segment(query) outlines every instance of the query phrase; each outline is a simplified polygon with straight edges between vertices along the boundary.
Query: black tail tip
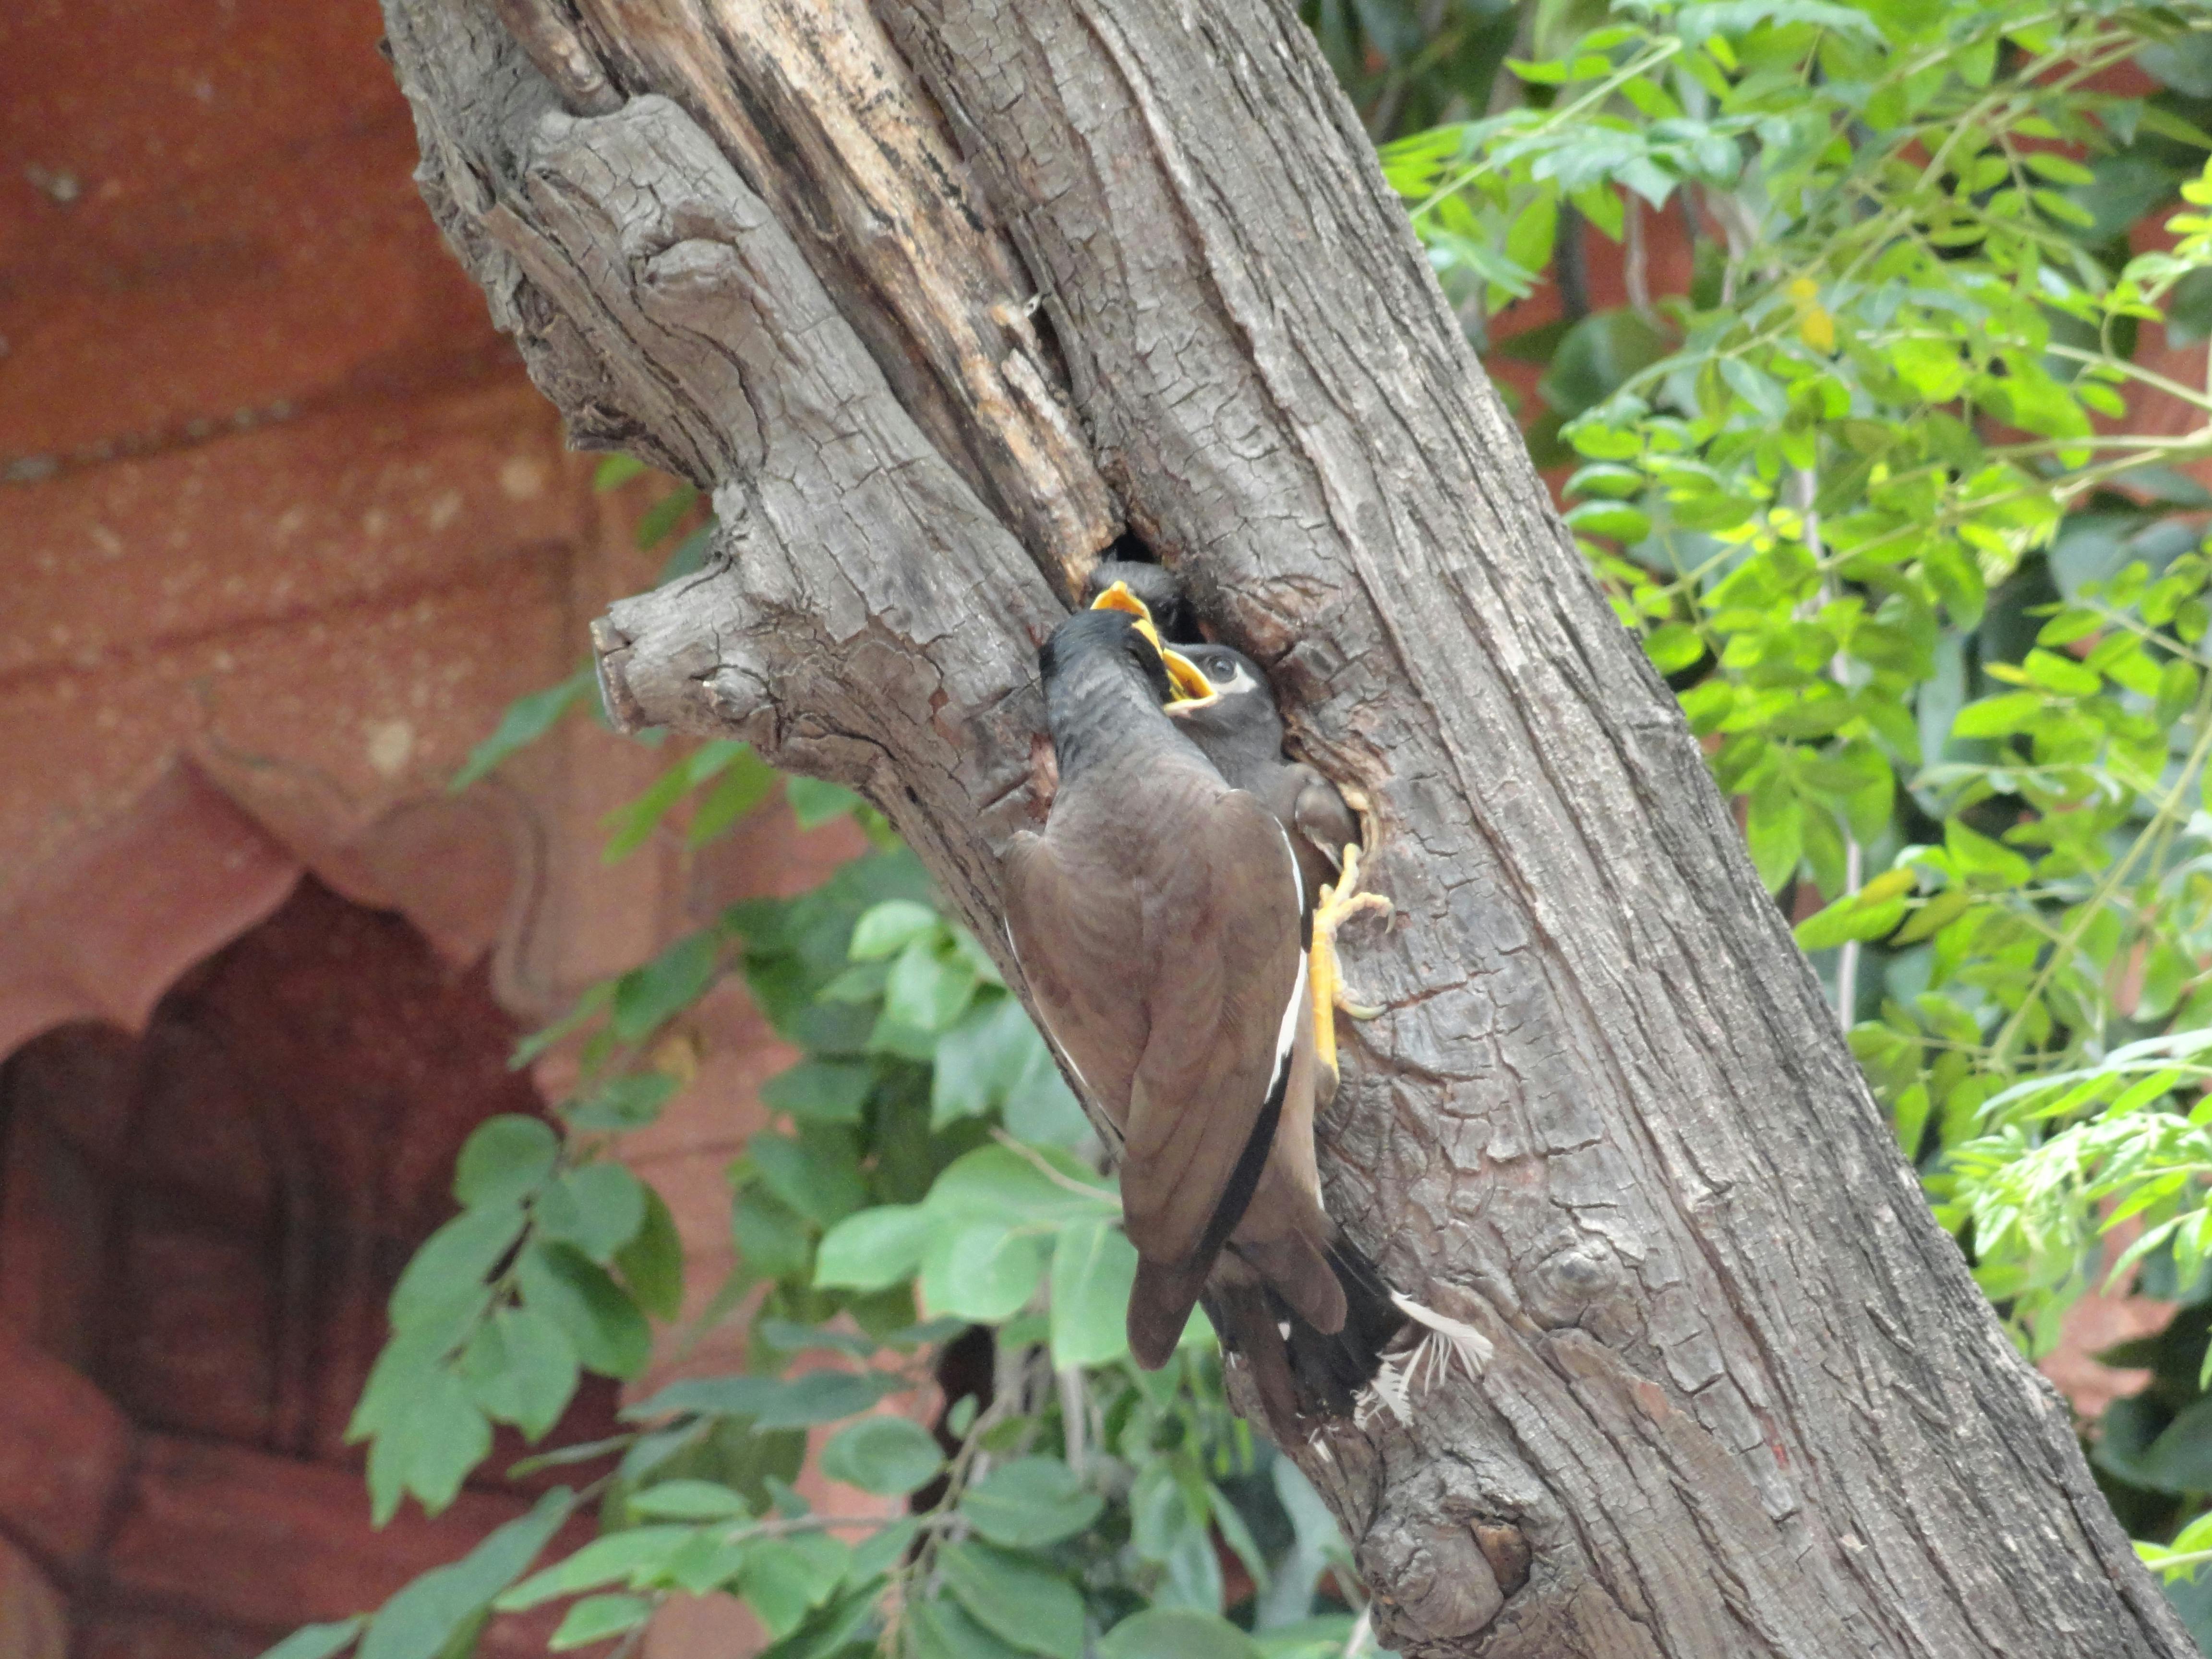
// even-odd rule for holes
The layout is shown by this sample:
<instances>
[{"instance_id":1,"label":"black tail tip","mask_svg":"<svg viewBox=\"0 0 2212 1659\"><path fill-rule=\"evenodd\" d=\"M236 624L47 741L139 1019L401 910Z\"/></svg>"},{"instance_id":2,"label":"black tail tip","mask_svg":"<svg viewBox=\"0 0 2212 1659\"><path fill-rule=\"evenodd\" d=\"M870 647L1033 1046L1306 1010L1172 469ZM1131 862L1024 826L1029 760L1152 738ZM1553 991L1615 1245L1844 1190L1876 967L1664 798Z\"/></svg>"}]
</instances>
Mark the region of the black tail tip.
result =
<instances>
[{"instance_id":1,"label":"black tail tip","mask_svg":"<svg viewBox=\"0 0 2212 1659\"><path fill-rule=\"evenodd\" d=\"M1253 1370L1263 1407L1277 1440L1297 1432L1297 1423L1351 1418L1359 1397L1380 1370L1385 1353L1409 1323L1373 1262L1348 1240L1340 1238L1328 1249L1330 1264L1345 1291L1348 1314L1340 1330L1325 1334L1299 1316L1272 1290L1258 1289L1245 1297L1208 1297L1205 1305L1228 1352L1241 1353Z\"/></svg>"}]
</instances>

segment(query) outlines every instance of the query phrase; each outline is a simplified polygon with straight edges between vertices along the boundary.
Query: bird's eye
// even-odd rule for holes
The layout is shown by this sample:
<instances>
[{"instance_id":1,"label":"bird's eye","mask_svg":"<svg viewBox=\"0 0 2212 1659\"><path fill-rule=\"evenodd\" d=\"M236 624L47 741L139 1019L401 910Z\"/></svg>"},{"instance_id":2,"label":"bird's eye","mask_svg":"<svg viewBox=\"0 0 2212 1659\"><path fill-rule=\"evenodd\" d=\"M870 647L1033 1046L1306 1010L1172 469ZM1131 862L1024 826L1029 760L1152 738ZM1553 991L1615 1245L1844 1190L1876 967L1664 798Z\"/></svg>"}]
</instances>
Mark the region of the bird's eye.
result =
<instances>
[{"instance_id":1,"label":"bird's eye","mask_svg":"<svg viewBox=\"0 0 2212 1659\"><path fill-rule=\"evenodd\" d=\"M1208 665L1206 671L1210 679L1218 684L1227 684L1236 678L1236 669L1233 664L1216 661Z\"/></svg>"}]
</instances>

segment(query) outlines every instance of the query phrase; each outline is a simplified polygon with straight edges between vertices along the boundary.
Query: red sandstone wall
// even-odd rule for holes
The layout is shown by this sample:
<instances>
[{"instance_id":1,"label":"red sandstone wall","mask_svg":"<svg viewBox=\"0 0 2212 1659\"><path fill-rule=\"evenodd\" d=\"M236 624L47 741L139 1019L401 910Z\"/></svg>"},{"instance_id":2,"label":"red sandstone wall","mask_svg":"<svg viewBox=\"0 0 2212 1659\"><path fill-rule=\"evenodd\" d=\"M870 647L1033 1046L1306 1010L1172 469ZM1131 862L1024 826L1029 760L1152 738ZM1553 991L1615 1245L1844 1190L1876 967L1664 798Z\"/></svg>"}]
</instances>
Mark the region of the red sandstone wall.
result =
<instances>
[{"instance_id":1,"label":"red sandstone wall","mask_svg":"<svg viewBox=\"0 0 2212 1659\"><path fill-rule=\"evenodd\" d=\"M574 667L589 616L652 573L628 543L641 492L600 499L415 197L412 124L376 46L374 0L14 0L0 15L0 1059L70 1021L71 1043L131 1056L136 1097L220 1115L224 1083L177 1049L178 981L330 933L398 927L434 953L417 988L279 963L240 992L251 1053L299 1078L316 1048L283 1056L283 1036L335 1018L415 1030L430 1018L507 1022L484 1052L734 896L808 886L853 848L836 833L803 837L772 812L704 860L656 846L610 871L599 860L600 819L655 775L656 757L580 721L459 800L442 784L509 702ZM95 1158L101 1091L78 1077L0 1127L0 1659L245 1659L287 1623L362 1610L514 1512L520 1499L480 1489L434 1522L411 1511L379 1534L337 1431L378 1323L390 1261L329 1298L320 1358L271 1358L261 1236L203 1225L107 1227L98 1189L118 1170L174 1194L259 1177L236 1144L163 1139L158 1111ZM757 1117L757 1084L787 1061L734 986L701 1011L699 1081L629 1155L671 1200L687 1243L695 1307L731 1265L724 1168ZM495 1066L356 1080L407 1096L408 1217L374 1217L380 1260L439 1218L443 1161L473 1118L532 1098ZM670 1611L647 1643L654 1659L751 1650L743 1615L711 1601ZM373 1130L357 1094L313 1089L339 1138ZM363 1217L321 1216L319 1249L362 1237ZM542 1628L497 1632L498 1652L542 1651ZM283 948L301 902L329 909ZM689 1364L731 1358L712 1339Z\"/></svg>"}]
</instances>

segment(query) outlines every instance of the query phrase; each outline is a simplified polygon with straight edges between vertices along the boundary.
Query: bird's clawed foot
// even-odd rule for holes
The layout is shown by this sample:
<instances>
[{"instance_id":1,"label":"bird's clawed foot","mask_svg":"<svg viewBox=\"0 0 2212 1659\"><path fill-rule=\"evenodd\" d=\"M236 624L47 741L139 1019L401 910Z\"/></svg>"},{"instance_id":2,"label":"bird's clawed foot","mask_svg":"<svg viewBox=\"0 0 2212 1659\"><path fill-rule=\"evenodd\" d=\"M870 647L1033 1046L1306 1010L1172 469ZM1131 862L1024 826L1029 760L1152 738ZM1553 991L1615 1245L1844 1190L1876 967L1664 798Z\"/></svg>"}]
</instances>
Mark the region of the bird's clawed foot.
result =
<instances>
[{"instance_id":1,"label":"bird's clawed foot","mask_svg":"<svg viewBox=\"0 0 2212 1659\"><path fill-rule=\"evenodd\" d=\"M1345 991L1338 968L1334 935L1346 921L1365 912L1387 918L1394 912L1391 902L1382 895L1359 891L1359 848L1355 845L1344 848L1340 881L1322 887L1314 912L1310 963L1316 1031L1316 1054L1322 1072L1317 1085L1320 1102L1324 1105L1334 1098L1338 1079L1334 1012L1340 1009L1352 1018L1365 1020L1378 1017L1382 1008L1354 1002Z\"/></svg>"}]
</instances>

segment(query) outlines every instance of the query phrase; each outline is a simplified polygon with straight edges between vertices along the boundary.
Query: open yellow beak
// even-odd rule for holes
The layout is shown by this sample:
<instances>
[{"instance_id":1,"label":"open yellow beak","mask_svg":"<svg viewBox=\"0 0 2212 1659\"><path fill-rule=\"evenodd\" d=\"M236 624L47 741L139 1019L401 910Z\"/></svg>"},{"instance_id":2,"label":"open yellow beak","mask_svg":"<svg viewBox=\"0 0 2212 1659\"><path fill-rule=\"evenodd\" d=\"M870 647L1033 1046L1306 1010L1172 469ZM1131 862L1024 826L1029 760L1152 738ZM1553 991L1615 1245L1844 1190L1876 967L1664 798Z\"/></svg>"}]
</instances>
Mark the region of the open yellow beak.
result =
<instances>
[{"instance_id":1,"label":"open yellow beak","mask_svg":"<svg viewBox=\"0 0 2212 1659\"><path fill-rule=\"evenodd\" d=\"M1170 704L1210 700L1216 693L1203 671L1162 641L1148 608L1124 582L1117 580L1099 594L1091 608L1123 611L1135 617L1139 631L1159 651L1170 684Z\"/></svg>"}]
</instances>

